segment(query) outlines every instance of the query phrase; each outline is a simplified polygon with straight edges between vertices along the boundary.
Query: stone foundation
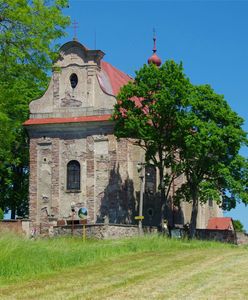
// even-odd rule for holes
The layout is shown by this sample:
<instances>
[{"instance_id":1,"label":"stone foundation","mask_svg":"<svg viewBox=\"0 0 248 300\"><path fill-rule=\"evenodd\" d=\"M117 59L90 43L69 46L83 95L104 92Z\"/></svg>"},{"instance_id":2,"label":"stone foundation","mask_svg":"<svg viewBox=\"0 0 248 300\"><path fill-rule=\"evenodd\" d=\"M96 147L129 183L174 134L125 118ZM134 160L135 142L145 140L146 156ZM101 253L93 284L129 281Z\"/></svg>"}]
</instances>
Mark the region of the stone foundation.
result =
<instances>
[{"instance_id":1,"label":"stone foundation","mask_svg":"<svg viewBox=\"0 0 248 300\"><path fill-rule=\"evenodd\" d=\"M86 238L103 239L116 239L128 237L139 236L139 230L138 226L132 225L128 225L106 224L91 224L89 225L85 225L86 233ZM73 226L69 225L59 226L53 226L53 232L49 232L53 236L82 236L83 232L83 225L79 224ZM143 230L144 233L157 233L157 227L144 227Z\"/></svg>"},{"instance_id":2,"label":"stone foundation","mask_svg":"<svg viewBox=\"0 0 248 300\"><path fill-rule=\"evenodd\" d=\"M198 239L205 240L212 240L229 243L236 243L236 235L234 231L226 230L213 230L201 229L197 229L196 232L196 236Z\"/></svg>"},{"instance_id":3,"label":"stone foundation","mask_svg":"<svg viewBox=\"0 0 248 300\"><path fill-rule=\"evenodd\" d=\"M37 228L30 226L30 220L26 219L24 220L4 220L0 221L0 232L12 232L34 238L38 236L41 237L74 236L82 236L83 232L83 225L81 224L81 220L74 222L78 224L71 225L71 221L62 220L57 222L56 220L50 220L48 234L42 234ZM115 224L109 224L99 223L97 224L89 224L85 225L86 234L86 238L101 239L119 239L121 238L138 236L140 233L137 225ZM248 245L248 234L241 232L237 232L229 230L218 230L196 229L196 238L202 240L211 240L239 245ZM143 234L154 234L158 233L157 227L143 226ZM181 228L179 236L184 236L187 234Z\"/></svg>"},{"instance_id":4,"label":"stone foundation","mask_svg":"<svg viewBox=\"0 0 248 300\"><path fill-rule=\"evenodd\" d=\"M242 232L236 232L236 240L238 245L247 244L248 244L248 235Z\"/></svg>"}]
</instances>

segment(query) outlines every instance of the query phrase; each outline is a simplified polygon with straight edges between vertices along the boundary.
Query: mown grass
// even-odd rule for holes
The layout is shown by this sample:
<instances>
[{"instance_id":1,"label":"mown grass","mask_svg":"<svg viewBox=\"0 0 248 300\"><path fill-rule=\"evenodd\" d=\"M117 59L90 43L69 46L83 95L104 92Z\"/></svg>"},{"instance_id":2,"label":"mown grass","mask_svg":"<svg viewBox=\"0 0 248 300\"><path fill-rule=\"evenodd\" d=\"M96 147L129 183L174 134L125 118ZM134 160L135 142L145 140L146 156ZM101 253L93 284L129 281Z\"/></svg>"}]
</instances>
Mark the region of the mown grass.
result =
<instances>
[{"instance_id":1,"label":"mown grass","mask_svg":"<svg viewBox=\"0 0 248 300\"><path fill-rule=\"evenodd\" d=\"M108 299L118 300L169 299L182 300L248 299L247 279L248 275L248 248L213 242L178 240L172 240L159 236L146 236L141 238L101 241L88 240L84 243L80 238L61 238L41 240L29 240L3 234L0 238L0 300L46 299L51 300L71 299L98 300Z\"/></svg>"},{"instance_id":2,"label":"mown grass","mask_svg":"<svg viewBox=\"0 0 248 300\"><path fill-rule=\"evenodd\" d=\"M59 238L31 240L9 234L2 234L0 237L0 284L21 281L27 278L37 278L75 266L84 266L115 258L121 256L134 253L153 252L161 252L171 254L176 251L180 251L198 249L229 248L234 246L214 242L192 241L183 240L183 241L168 239L158 236L147 236L128 239L98 241L92 240L88 240L84 243L81 238Z\"/></svg>"}]
</instances>

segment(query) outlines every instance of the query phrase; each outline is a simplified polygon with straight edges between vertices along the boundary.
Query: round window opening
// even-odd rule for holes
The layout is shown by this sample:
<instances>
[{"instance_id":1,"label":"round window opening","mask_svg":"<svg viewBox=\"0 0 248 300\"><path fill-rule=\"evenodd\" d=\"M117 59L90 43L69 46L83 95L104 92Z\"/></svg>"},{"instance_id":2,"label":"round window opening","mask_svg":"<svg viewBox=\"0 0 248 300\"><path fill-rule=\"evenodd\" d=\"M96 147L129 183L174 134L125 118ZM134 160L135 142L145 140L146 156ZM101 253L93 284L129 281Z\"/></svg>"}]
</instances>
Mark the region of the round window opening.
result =
<instances>
[{"instance_id":1,"label":"round window opening","mask_svg":"<svg viewBox=\"0 0 248 300\"><path fill-rule=\"evenodd\" d=\"M74 73L70 76L70 80L71 86L73 89L77 86L78 82L78 78L76 74Z\"/></svg>"},{"instance_id":2,"label":"round window opening","mask_svg":"<svg viewBox=\"0 0 248 300\"><path fill-rule=\"evenodd\" d=\"M148 214L151 218L154 214L154 210L151 208L150 207L147 211Z\"/></svg>"}]
</instances>

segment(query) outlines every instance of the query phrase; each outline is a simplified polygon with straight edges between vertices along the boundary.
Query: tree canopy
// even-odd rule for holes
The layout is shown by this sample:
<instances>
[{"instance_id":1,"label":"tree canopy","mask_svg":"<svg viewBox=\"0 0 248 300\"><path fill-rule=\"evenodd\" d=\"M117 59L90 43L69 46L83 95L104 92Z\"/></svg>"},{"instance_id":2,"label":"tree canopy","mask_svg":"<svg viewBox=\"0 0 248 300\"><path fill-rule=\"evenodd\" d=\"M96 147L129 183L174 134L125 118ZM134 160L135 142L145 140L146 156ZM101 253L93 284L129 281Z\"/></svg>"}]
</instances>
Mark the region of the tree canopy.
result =
<instances>
[{"instance_id":1,"label":"tree canopy","mask_svg":"<svg viewBox=\"0 0 248 300\"><path fill-rule=\"evenodd\" d=\"M241 232L245 232L244 227L240 220L233 220L233 224L235 231Z\"/></svg>"},{"instance_id":2,"label":"tree canopy","mask_svg":"<svg viewBox=\"0 0 248 300\"><path fill-rule=\"evenodd\" d=\"M59 38L65 35L64 30L69 23L69 19L63 15L62 11L67 5L67 0L48 1L38 0L6 0L0 2L0 124L0 136L1 140L0 149L0 206L4 209L7 207L12 210L12 218L15 214L16 208L19 207L19 213L23 214L27 213L28 166L28 145L26 136L22 127L22 123L28 118L28 105L30 101L40 96L44 91L48 82L48 72L56 55L58 47L55 42Z\"/></svg>"},{"instance_id":3,"label":"tree canopy","mask_svg":"<svg viewBox=\"0 0 248 300\"><path fill-rule=\"evenodd\" d=\"M188 201L192 203L192 210L190 226L190 235L194 237L199 203L203 203L212 198L220 205L222 201L230 209L237 201L248 202L247 189L247 160L239 155L240 146L247 144L246 134L242 128L243 120L228 105L223 96L216 94L209 85L195 86L184 76L182 64L177 64L172 61L168 61L159 68L152 64L148 66L144 65L136 74L135 79L127 85L123 87L118 97L113 116L115 123L115 134L118 138L127 137L136 139L136 143L145 150L145 159L147 164L151 164L159 168L161 199L161 214L163 219L163 205L166 205L168 193L172 182L177 176L184 174L185 180L177 191L174 200L178 204L182 201Z\"/></svg>"},{"instance_id":4,"label":"tree canopy","mask_svg":"<svg viewBox=\"0 0 248 300\"><path fill-rule=\"evenodd\" d=\"M248 204L247 183L247 161L239 155L240 146L247 144L246 132L242 129L243 119L236 114L227 103L222 95L217 95L209 85L193 86L187 105L183 108L184 112L180 121L180 132L179 139L177 143L179 158L179 162L186 177L186 180L178 190L177 193L181 199L192 202L192 212L190 226L190 233L192 238L195 233L197 214L199 203L206 203L209 199L213 199L220 205L223 200L230 208L235 205L236 201L241 200Z\"/></svg>"},{"instance_id":5,"label":"tree canopy","mask_svg":"<svg viewBox=\"0 0 248 300\"><path fill-rule=\"evenodd\" d=\"M165 216L163 212L167 211L166 219L170 219L170 215L169 208L165 209L170 188L174 178L180 175L180 165L176 163L177 159L177 149L175 132L175 128L178 128L178 121L180 120L181 108L187 100L191 85L183 72L182 64L177 64L173 61L168 61L159 68L155 64L145 65L136 74L135 80L129 83L121 89L115 109L113 117L115 121L115 134L118 138L125 137L136 139L136 143L145 150L145 159L146 163L157 167L159 171L159 187L161 194L161 224Z\"/></svg>"}]
</instances>

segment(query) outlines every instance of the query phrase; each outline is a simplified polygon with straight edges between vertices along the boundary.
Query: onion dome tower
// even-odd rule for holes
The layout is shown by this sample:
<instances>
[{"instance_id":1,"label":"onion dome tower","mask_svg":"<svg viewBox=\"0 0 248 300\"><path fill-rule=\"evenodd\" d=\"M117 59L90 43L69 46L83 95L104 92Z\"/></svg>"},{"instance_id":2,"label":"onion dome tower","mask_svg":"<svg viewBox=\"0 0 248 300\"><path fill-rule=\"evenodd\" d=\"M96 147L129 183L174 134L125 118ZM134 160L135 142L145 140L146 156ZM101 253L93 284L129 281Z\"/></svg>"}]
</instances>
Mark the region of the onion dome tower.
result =
<instances>
[{"instance_id":1,"label":"onion dome tower","mask_svg":"<svg viewBox=\"0 0 248 300\"><path fill-rule=\"evenodd\" d=\"M151 64L152 63L159 67L161 64L161 60L156 53L157 49L156 48L156 39L155 30L154 33L153 40L154 42L153 53L151 57L148 60L148 64Z\"/></svg>"}]
</instances>

